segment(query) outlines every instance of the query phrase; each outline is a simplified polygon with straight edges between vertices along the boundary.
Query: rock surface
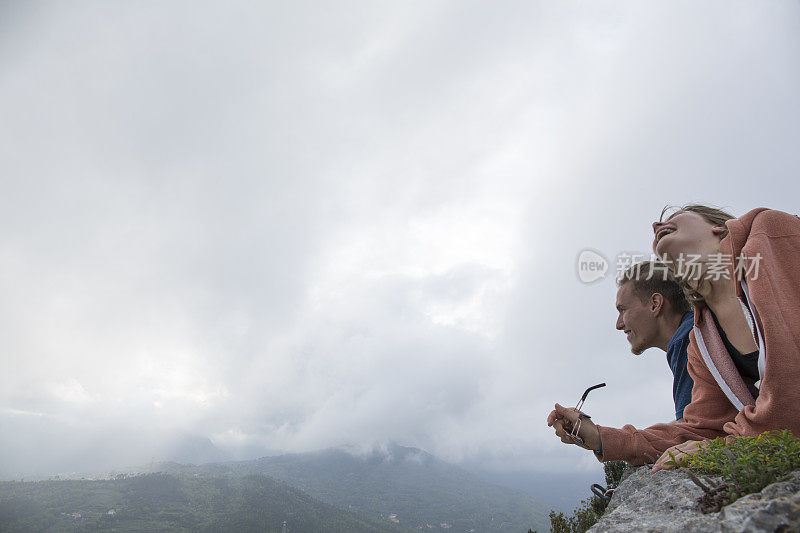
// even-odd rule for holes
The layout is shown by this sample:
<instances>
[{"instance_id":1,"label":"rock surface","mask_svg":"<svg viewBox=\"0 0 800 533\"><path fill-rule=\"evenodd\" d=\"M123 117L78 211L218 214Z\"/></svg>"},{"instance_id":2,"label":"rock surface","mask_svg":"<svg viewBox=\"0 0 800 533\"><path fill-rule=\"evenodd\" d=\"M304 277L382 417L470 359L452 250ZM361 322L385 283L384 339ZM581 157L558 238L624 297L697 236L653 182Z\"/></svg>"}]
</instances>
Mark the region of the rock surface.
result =
<instances>
[{"instance_id":1,"label":"rock surface","mask_svg":"<svg viewBox=\"0 0 800 533\"><path fill-rule=\"evenodd\" d=\"M662 471L652 474L648 466L635 469L620 485L615 492L606 512L599 522L589 530L593 533L612 532L687 532L691 531L714 532L800 532L800 472L794 472L787 481L772 484L759 493L748 495L725 507L719 513L701 514L696 501L704 493L682 471Z\"/></svg>"}]
</instances>

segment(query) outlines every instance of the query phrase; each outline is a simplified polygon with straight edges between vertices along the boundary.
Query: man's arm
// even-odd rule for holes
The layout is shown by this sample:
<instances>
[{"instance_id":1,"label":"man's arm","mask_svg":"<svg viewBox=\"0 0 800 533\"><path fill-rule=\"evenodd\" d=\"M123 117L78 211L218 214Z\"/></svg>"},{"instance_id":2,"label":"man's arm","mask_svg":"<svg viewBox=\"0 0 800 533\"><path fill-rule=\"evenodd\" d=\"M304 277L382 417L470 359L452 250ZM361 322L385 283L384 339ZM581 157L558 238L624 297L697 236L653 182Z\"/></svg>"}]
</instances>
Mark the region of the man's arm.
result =
<instances>
[{"instance_id":1,"label":"man's arm","mask_svg":"<svg viewBox=\"0 0 800 533\"><path fill-rule=\"evenodd\" d=\"M634 426L626 425L622 429L597 426L603 447L603 457L598 457L601 461L624 460L633 465L640 465L656 461L669 447L691 440L703 440L726 435L723 427L725 423L734 420L738 412L721 390L700 356L693 333L687 351L688 355L687 368L694 381L692 392L692 401L684 410L684 423L659 424L638 431Z\"/></svg>"}]
</instances>

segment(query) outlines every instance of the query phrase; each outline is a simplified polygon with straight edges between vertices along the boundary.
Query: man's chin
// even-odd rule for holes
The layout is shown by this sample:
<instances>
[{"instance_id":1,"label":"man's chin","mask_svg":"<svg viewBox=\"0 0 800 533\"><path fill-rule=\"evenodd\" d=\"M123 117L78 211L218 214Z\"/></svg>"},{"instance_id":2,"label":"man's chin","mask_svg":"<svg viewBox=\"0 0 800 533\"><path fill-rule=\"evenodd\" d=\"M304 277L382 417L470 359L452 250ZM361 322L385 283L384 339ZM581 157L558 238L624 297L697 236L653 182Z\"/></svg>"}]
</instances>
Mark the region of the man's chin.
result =
<instances>
[{"instance_id":1,"label":"man's chin","mask_svg":"<svg viewBox=\"0 0 800 533\"><path fill-rule=\"evenodd\" d=\"M632 346L631 351L634 355L638 355L642 354L645 350L647 348L633 347Z\"/></svg>"}]
</instances>

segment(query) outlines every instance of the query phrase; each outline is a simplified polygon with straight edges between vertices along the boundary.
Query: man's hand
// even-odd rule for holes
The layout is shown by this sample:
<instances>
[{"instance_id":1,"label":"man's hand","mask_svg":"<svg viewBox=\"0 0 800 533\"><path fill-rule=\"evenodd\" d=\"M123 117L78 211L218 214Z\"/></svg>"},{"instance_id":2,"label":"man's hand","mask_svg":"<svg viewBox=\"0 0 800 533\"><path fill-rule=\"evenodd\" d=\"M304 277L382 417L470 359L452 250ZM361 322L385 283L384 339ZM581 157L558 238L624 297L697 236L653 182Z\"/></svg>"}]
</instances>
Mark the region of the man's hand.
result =
<instances>
[{"instance_id":1,"label":"man's hand","mask_svg":"<svg viewBox=\"0 0 800 533\"><path fill-rule=\"evenodd\" d=\"M680 461L683 457L691 456L701 449L704 441L687 441L682 444L677 445L669 448L664 452L652 468L652 472L656 472L662 470L674 469L677 466L671 464L667 466L666 462L671 462L674 458L670 456L670 451L674 457L676 463Z\"/></svg>"},{"instance_id":2,"label":"man's hand","mask_svg":"<svg viewBox=\"0 0 800 533\"><path fill-rule=\"evenodd\" d=\"M582 415L581 425L578 435L585 443L584 448L599 452L601 441L598 428L588 416L584 415L578 410L574 408L567 408L555 403L555 408L549 415L547 419L547 424L555 429L556 435L561 438L562 443L581 445L568 435L576 425L579 419L579 415Z\"/></svg>"}]
</instances>

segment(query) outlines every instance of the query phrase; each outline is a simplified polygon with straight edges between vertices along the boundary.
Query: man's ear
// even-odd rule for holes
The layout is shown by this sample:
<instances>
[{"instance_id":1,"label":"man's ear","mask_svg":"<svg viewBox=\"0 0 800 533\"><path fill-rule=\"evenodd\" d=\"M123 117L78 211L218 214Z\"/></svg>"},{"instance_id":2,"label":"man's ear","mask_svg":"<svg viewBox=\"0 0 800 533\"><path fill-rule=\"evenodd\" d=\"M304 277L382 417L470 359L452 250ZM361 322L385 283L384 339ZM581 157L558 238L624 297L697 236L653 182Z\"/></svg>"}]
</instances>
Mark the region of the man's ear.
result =
<instances>
[{"instance_id":1,"label":"man's ear","mask_svg":"<svg viewBox=\"0 0 800 533\"><path fill-rule=\"evenodd\" d=\"M727 231L727 227L723 225L721 226L716 226L712 227L712 232L715 236L719 237L721 235L726 231Z\"/></svg>"},{"instance_id":2,"label":"man's ear","mask_svg":"<svg viewBox=\"0 0 800 533\"><path fill-rule=\"evenodd\" d=\"M660 314L663 309L664 305L664 297L659 293L652 294L650 299L649 306L650 310L656 315Z\"/></svg>"}]
</instances>

